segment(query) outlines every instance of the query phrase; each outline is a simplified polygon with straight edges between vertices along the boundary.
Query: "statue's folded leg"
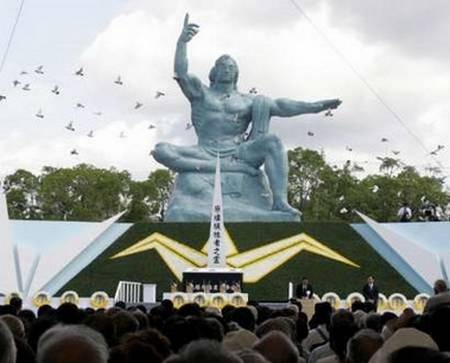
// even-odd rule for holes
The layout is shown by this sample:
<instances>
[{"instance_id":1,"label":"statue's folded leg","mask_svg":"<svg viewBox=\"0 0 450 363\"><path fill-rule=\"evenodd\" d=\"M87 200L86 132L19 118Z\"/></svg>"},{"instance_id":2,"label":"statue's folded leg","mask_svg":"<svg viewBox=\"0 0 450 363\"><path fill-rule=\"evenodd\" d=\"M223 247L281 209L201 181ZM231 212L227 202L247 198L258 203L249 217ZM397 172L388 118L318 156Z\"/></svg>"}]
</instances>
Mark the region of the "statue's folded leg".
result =
<instances>
[{"instance_id":1,"label":"statue's folded leg","mask_svg":"<svg viewBox=\"0 0 450 363\"><path fill-rule=\"evenodd\" d=\"M277 136L270 134L262 135L255 139L241 144L238 153L238 157L256 167L263 165L268 178L273 197L273 205L272 209L300 215L300 212L289 205L287 201L288 167L287 156L281 141Z\"/></svg>"},{"instance_id":2,"label":"statue's folded leg","mask_svg":"<svg viewBox=\"0 0 450 363\"><path fill-rule=\"evenodd\" d=\"M153 156L156 160L170 169L177 172L214 172L216 167L216 160L214 156L208 153L202 148L198 146L178 146L167 143L158 143L152 153ZM252 175L257 175L259 170L246 163L237 161L232 161L229 159L222 159L221 165L222 171L239 172L243 172Z\"/></svg>"}]
</instances>

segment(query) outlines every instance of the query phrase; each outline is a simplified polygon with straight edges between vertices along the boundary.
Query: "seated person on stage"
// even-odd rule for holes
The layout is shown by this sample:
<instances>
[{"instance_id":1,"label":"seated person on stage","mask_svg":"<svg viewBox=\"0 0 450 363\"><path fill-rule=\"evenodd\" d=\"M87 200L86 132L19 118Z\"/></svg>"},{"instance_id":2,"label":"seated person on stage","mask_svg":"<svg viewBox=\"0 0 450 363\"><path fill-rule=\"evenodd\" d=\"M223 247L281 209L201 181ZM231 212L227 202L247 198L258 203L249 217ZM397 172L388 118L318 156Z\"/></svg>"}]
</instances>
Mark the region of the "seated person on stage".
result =
<instances>
[{"instance_id":1,"label":"seated person on stage","mask_svg":"<svg viewBox=\"0 0 450 363\"><path fill-rule=\"evenodd\" d=\"M219 291L219 285L217 284L213 284L210 292L213 293L219 293L220 289Z\"/></svg>"},{"instance_id":2,"label":"seated person on stage","mask_svg":"<svg viewBox=\"0 0 450 363\"><path fill-rule=\"evenodd\" d=\"M241 292L241 287L239 282L237 281L232 284L234 292L239 293Z\"/></svg>"},{"instance_id":3,"label":"seated person on stage","mask_svg":"<svg viewBox=\"0 0 450 363\"><path fill-rule=\"evenodd\" d=\"M296 297L299 299L309 299L313 298L313 288L309 281L307 277L303 277L302 282L301 284L297 285L296 292Z\"/></svg>"},{"instance_id":4,"label":"seated person on stage","mask_svg":"<svg viewBox=\"0 0 450 363\"><path fill-rule=\"evenodd\" d=\"M186 282L186 293L192 293L194 290L194 286L192 282L190 281L188 282Z\"/></svg>"},{"instance_id":5,"label":"seated person on stage","mask_svg":"<svg viewBox=\"0 0 450 363\"><path fill-rule=\"evenodd\" d=\"M212 288L211 284L208 280L208 282L204 283L202 286L203 291L206 293L210 293Z\"/></svg>"},{"instance_id":6,"label":"seated person on stage","mask_svg":"<svg viewBox=\"0 0 450 363\"><path fill-rule=\"evenodd\" d=\"M194 287L193 292L195 293L200 292L204 292L203 288L202 287L199 283L195 284Z\"/></svg>"},{"instance_id":7,"label":"seated person on stage","mask_svg":"<svg viewBox=\"0 0 450 363\"><path fill-rule=\"evenodd\" d=\"M233 285L227 284L226 283L226 288L225 292L228 293L233 293L235 292L233 288Z\"/></svg>"}]
</instances>

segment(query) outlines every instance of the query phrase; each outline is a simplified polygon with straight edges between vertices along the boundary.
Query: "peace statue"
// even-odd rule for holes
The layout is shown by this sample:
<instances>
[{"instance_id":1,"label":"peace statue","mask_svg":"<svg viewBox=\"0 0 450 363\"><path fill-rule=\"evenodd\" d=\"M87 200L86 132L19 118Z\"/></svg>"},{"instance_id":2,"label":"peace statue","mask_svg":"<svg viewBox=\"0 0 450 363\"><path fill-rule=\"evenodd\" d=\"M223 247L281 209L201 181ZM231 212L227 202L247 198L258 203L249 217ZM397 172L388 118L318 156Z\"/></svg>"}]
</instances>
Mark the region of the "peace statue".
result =
<instances>
[{"instance_id":1,"label":"peace statue","mask_svg":"<svg viewBox=\"0 0 450 363\"><path fill-rule=\"evenodd\" d=\"M342 102L337 99L326 100L310 103L281 98L273 99L253 93L245 94L238 92L237 85L239 71L236 61L228 55L223 55L218 58L209 74L210 86L205 85L195 76L188 73L187 44L198 32L199 26L189 22L189 15L186 13L182 31L177 43L175 57L175 79L191 105L191 118L199 143L193 146L178 146L162 142L158 143L152 153L156 160L178 174L164 219L168 222L183 222L208 221L210 216L216 159L219 154L221 162L222 186L225 220L237 222L264 221L299 221L301 213L288 204L287 195L288 166L286 153L280 139L268 131L271 116L288 117L309 113L314 113L337 108ZM264 172L259 168L264 165Z\"/></svg>"}]
</instances>

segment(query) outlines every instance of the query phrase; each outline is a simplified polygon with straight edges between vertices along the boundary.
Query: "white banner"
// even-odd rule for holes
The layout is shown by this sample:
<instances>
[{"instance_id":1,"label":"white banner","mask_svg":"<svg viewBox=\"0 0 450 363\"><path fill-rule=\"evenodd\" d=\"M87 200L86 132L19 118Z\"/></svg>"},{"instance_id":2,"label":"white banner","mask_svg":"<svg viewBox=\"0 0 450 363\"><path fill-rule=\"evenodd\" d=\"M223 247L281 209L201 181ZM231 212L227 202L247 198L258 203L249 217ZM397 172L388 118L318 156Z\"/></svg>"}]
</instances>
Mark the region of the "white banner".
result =
<instances>
[{"instance_id":1,"label":"white banner","mask_svg":"<svg viewBox=\"0 0 450 363\"><path fill-rule=\"evenodd\" d=\"M223 216L223 209L221 185L220 159L218 155L217 159L216 166L214 190L211 215L210 230L208 253L208 268L222 268L226 267L226 254L224 238L225 236L225 232Z\"/></svg>"}]
</instances>

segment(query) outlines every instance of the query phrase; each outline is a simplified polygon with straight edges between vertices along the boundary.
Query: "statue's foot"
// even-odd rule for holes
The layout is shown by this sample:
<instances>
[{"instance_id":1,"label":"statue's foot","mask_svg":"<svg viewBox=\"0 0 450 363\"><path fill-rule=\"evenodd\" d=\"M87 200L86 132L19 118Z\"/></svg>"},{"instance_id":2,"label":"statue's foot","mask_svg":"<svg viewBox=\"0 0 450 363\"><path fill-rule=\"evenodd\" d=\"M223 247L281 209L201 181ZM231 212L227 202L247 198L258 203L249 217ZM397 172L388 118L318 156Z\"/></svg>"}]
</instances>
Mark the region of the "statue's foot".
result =
<instances>
[{"instance_id":1,"label":"statue's foot","mask_svg":"<svg viewBox=\"0 0 450 363\"><path fill-rule=\"evenodd\" d=\"M298 210L289 205L286 201L274 201L273 203L272 210L277 211L288 213L301 216L301 212Z\"/></svg>"}]
</instances>

